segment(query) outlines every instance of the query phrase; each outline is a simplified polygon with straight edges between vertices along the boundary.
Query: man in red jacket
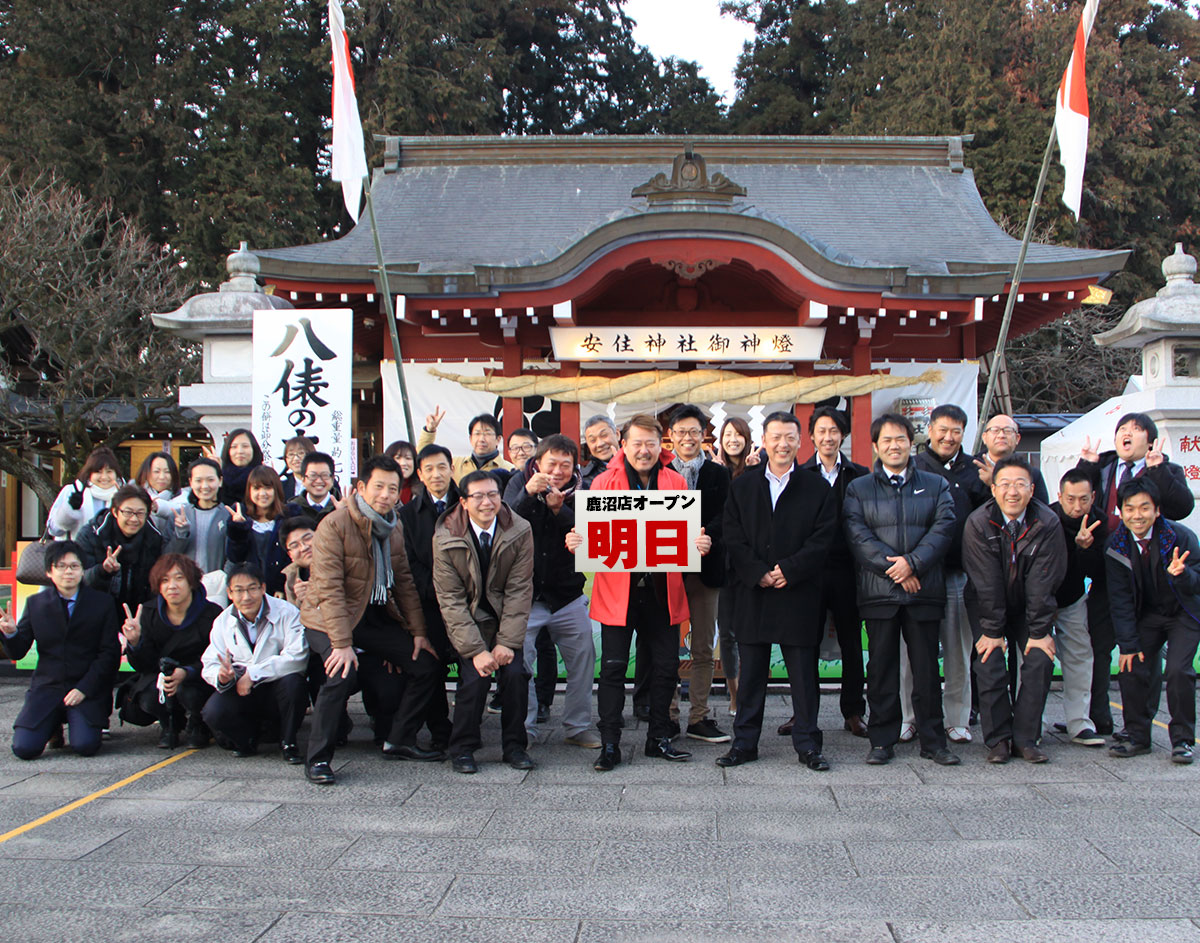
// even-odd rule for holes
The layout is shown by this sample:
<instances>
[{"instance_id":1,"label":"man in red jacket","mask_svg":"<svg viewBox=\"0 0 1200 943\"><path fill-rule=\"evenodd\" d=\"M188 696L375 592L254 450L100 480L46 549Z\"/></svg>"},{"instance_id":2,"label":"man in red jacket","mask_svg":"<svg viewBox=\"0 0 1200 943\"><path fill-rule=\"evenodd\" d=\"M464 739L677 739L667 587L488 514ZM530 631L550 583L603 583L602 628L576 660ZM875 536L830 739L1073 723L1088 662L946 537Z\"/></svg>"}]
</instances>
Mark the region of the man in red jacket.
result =
<instances>
[{"instance_id":1,"label":"man in red jacket","mask_svg":"<svg viewBox=\"0 0 1200 943\"><path fill-rule=\"evenodd\" d=\"M676 761L689 760L691 753L676 749L672 742L669 713L670 703L678 681L679 624L689 616L683 573L614 573L595 574L590 615L602 624L600 675L598 685L599 730L602 742L601 752L593 767L598 771L610 771L622 761L619 746L630 647L635 630L647 640L651 663L650 716L645 755ZM668 466L671 456L662 450L662 427L653 416L640 414L628 421L621 449L593 483L590 490L688 490L685 478ZM701 531L695 542L702 555L711 550L711 539ZM566 539L567 548L575 553L583 538L573 529Z\"/></svg>"}]
</instances>

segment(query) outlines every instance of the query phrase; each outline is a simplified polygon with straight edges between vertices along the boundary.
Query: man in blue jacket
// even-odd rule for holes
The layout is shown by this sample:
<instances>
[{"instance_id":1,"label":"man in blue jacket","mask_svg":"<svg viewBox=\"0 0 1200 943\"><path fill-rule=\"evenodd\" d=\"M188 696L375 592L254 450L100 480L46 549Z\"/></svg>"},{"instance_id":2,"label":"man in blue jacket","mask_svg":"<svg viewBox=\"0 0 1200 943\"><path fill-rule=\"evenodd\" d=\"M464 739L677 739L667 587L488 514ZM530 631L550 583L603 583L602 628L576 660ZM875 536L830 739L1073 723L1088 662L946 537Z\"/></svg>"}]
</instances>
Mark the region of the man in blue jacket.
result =
<instances>
[{"instance_id":1,"label":"man in blue jacket","mask_svg":"<svg viewBox=\"0 0 1200 943\"><path fill-rule=\"evenodd\" d=\"M846 490L843 508L845 534L857 562L858 606L866 625L869 653L867 668L868 734L871 745L866 762L874 766L888 763L900 734L901 718L899 649L902 637L907 645L913 678L913 702L922 756L942 765L957 765L961 760L947 748L938 667L938 635L946 600L943 560L953 540L956 524L954 505L946 480L930 472L918 470L910 458L915 429L906 417L887 413L872 422L871 435L878 458L873 474L852 480Z\"/></svg>"},{"instance_id":2,"label":"man in blue jacket","mask_svg":"<svg viewBox=\"0 0 1200 943\"><path fill-rule=\"evenodd\" d=\"M1196 675L1193 665L1200 636L1200 545L1192 531L1161 516L1161 497L1156 483L1148 477L1134 477L1118 488L1117 500L1122 521L1108 543L1105 559L1112 619L1119 649L1119 677L1128 742L1111 746L1110 755L1123 758L1145 754L1151 751L1152 715L1148 706L1152 665L1166 643L1166 688L1173 763L1189 764L1194 760Z\"/></svg>"}]
</instances>

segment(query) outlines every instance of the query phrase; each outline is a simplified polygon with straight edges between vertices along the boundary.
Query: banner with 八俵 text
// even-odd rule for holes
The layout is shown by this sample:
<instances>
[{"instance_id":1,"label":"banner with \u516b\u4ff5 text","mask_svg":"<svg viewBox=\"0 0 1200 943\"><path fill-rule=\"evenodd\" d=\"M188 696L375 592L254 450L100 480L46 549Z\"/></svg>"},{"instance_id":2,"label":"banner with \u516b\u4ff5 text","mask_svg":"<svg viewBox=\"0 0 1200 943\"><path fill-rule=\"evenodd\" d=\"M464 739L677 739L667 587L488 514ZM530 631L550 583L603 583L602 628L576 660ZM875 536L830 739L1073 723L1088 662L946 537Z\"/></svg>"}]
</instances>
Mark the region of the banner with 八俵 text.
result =
<instances>
[{"instance_id":1,"label":"banner with \u516b\u4ff5 text","mask_svg":"<svg viewBox=\"0 0 1200 943\"><path fill-rule=\"evenodd\" d=\"M575 530L583 539L583 544L575 554L576 572L698 572L701 567L701 555L696 546L696 538L701 534L700 495L695 491L630 491L581 492L575 498Z\"/></svg>"},{"instance_id":2,"label":"banner with \u516b\u4ff5 text","mask_svg":"<svg viewBox=\"0 0 1200 943\"><path fill-rule=\"evenodd\" d=\"M300 434L314 441L317 450L334 458L334 472L345 495L350 487L351 459L352 346L353 324L351 309L258 310L253 317L253 373L252 380L253 430L266 456L283 456L285 441Z\"/></svg>"}]
</instances>

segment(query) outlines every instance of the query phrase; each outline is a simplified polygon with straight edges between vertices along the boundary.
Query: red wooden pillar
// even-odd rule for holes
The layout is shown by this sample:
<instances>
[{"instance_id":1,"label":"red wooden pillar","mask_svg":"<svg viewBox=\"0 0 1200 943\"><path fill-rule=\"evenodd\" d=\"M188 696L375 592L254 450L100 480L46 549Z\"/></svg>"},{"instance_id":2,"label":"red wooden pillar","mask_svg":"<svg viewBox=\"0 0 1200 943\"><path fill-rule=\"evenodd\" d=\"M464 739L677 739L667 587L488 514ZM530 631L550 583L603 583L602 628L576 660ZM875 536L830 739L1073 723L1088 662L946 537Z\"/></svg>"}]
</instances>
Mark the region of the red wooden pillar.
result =
<instances>
[{"instance_id":1,"label":"red wooden pillar","mask_svg":"<svg viewBox=\"0 0 1200 943\"><path fill-rule=\"evenodd\" d=\"M506 454L504 445L512 433L523 426L522 398L518 397L504 397L502 401L503 415L502 420L503 440L500 444L501 455ZM523 352L520 344L511 344L503 347L503 377L519 377L523 369Z\"/></svg>"},{"instance_id":2,"label":"red wooden pillar","mask_svg":"<svg viewBox=\"0 0 1200 943\"><path fill-rule=\"evenodd\" d=\"M870 437L870 427L872 420L871 394L851 397L852 427L851 460L869 467L873 465L873 452ZM862 338L851 350L851 373L855 376L865 376L870 373L871 363L871 351L868 338Z\"/></svg>"},{"instance_id":3,"label":"red wooden pillar","mask_svg":"<svg viewBox=\"0 0 1200 943\"><path fill-rule=\"evenodd\" d=\"M808 429L814 407L812 403L794 404L793 411L801 425L801 441L797 456L798 460L802 463L808 460L815 451ZM815 372L815 365L810 362L805 362L794 365L794 374L799 377L812 377Z\"/></svg>"},{"instance_id":4,"label":"red wooden pillar","mask_svg":"<svg viewBox=\"0 0 1200 943\"><path fill-rule=\"evenodd\" d=\"M578 443L582 437L580 407L579 402L560 402L560 432ZM578 377L580 373L580 365L576 362L561 362L560 367L560 377Z\"/></svg>"}]
</instances>

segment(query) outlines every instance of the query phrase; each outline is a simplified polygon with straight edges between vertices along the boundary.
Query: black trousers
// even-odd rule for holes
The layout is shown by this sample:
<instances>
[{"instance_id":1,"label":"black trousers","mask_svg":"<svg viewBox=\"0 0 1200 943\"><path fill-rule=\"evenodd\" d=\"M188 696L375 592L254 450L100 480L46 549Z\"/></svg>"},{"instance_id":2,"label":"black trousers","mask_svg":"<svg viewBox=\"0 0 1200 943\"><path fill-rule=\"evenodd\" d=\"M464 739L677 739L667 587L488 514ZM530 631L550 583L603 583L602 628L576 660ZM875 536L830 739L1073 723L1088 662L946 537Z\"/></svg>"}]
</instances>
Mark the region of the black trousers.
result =
<instances>
[{"instance_id":1,"label":"black trousers","mask_svg":"<svg viewBox=\"0 0 1200 943\"><path fill-rule=\"evenodd\" d=\"M1034 746L1041 735L1042 718L1052 678L1054 661L1039 649L1034 649L1020 661L1028 636L1025 626L1009 627L1007 656L997 648L984 662L978 655L973 661L972 668L979 692L979 709L982 732L986 745L991 747L1003 740L1011 740L1016 747ZM1010 673L1016 664L1020 664L1019 681L1015 700L1010 692Z\"/></svg>"},{"instance_id":2,"label":"black trousers","mask_svg":"<svg viewBox=\"0 0 1200 943\"><path fill-rule=\"evenodd\" d=\"M102 740L101 727L91 723L79 706L63 707L52 712L38 727L26 727L14 726L11 747L13 754L23 760L32 760L43 753L50 739L62 724L67 724L69 732L69 746L76 754L86 757L94 755L99 751Z\"/></svg>"},{"instance_id":3,"label":"black trousers","mask_svg":"<svg viewBox=\"0 0 1200 943\"><path fill-rule=\"evenodd\" d=\"M1099 592L1094 588L1088 598L1088 624L1094 658L1090 713L1090 717L1097 730L1109 730L1113 728L1113 719L1110 706L1111 670L1112 654L1116 645L1115 632L1111 619L1106 592L1101 587ZM1161 702L1163 669L1161 657L1151 658L1148 653L1145 659L1150 671L1146 707L1149 717L1153 718L1158 712Z\"/></svg>"},{"instance_id":4,"label":"black trousers","mask_svg":"<svg viewBox=\"0 0 1200 943\"><path fill-rule=\"evenodd\" d=\"M1196 678L1194 660L1200 638L1200 628L1184 614L1171 617L1149 614L1138 620L1138 631L1141 649L1146 661L1135 658L1132 670L1119 673L1119 682L1124 706L1123 711L1126 729L1134 745L1150 745L1153 716L1149 709L1151 687L1161 687L1152 677L1154 665L1161 665L1161 648L1166 644L1166 693L1170 720L1168 730L1172 745L1195 744L1195 700Z\"/></svg>"},{"instance_id":5,"label":"black trousers","mask_svg":"<svg viewBox=\"0 0 1200 943\"><path fill-rule=\"evenodd\" d=\"M539 706L551 707L555 696L558 679L558 654L547 627L543 627L536 636L535 645L537 656L536 660L535 693Z\"/></svg>"},{"instance_id":6,"label":"black trousers","mask_svg":"<svg viewBox=\"0 0 1200 943\"><path fill-rule=\"evenodd\" d=\"M902 639L907 648L912 674L912 699L921 748L928 752L947 747L943 718L942 694L938 661L940 620L918 620L910 609L902 606L893 617L865 620L870 649L867 667L867 699L871 708L867 727L872 747L892 747L898 742L902 720L900 689L900 644Z\"/></svg>"},{"instance_id":7,"label":"black trousers","mask_svg":"<svg viewBox=\"0 0 1200 943\"><path fill-rule=\"evenodd\" d=\"M138 726L148 726L156 722L181 728L186 723L197 723L202 720L201 713L209 697L214 693L214 689L199 676L185 680L178 688L175 695L167 698L164 703L159 703L157 687L152 684L144 687L139 694L127 701L120 713L122 721Z\"/></svg>"},{"instance_id":8,"label":"black trousers","mask_svg":"<svg viewBox=\"0 0 1200 943\"><path fill-rule=\"evenodd\" d=\"M631 645L635 634L646 645L650 715L647 739L659 739L671 736L669 712L671 701L678 683L679 626L671 624L666 600L657 598L653 587L631 586L625 625L601 625L601 667L597 686L598 728L603 742L618 744L621 736L621 722L625 699L625 683Z\"/></svg>"},{"instance_id":9,"label":"black trousers","mask_svg":"<svg viewBox=\"0 0 1200 943\"><path fill-rule=\"evenodd\" d=\"M269 682L259 682L246 696L239 695L234 688L214 692L203 708L203 719L220 741L222 737L232 742L236 749L245 749L257 740L264 722L278 721L281 743L294 744L307 707L306 679L304 673L292 673Z\"/></svg>"},{"instance_id":10,"label":"black trousers","mask_svg":"<svg viewBox=\"0 0 1200 943\"><path fill-rule=\"evenodd\" d=\"M459 665L459 683L457 691L453 725L449 740L448 750L451 756L474 753L481 745L481 722L491 685L491 676L481 677L470 659L461 658ZM528 710L528 688L530 675L525 671L522 648L515 648L513 661L495 671L501 710L501 731L502 755L507 757L517 750L525 750L528 744L524 721Z\"/></svg>"},{"instance_id":11,"label":"black trousers","mask_svg":"<svg viewBox=\"0 0 1200 943\"><path fill-rule=\"evenodd\" d=\"M798 754L821 750L824 736L818 725L819 703L819 689L816 683L817 674L818 646L779 645L787 668L793 706L792 742ZM770 673L771 644L738 641L739 673L738 709L734 724L733 748L756 751L760 738Z\"/></svg>"},{"instance_id":12,"label":"black trousers","mask_svg":"<svg viewBox=\"0 0 1200 943\"><path fill-rule=\"evenodd\" d=\"M353 645L390 663L405 676L405 689L387 740L396 745L412 745L436 679L437 660L423 649L414 660L414 638L399 624L391 619L382 606L369 606L363 618L353 633ZM352 667L346 676L327 678L321 688L314 706L307 755L308 764L332 761L339 725L348 700L358 684L358 671ZM327 634L309 629L306 634L310 648L323 659L333 650Z\"/></svg>"},{"instance_id":13,"label":"black trousers","mask_svg":"<svg viewBox=\"0 0 1200 943\"><path fill-rule=\"evenodd\" d=\"M862 638L863 621L857 607L855 574L853 566L826 569L823 574L820 621L824 626L826 614L832 614L841 653L842 676L840 694L840 709L844 718L865 716L867 706L863 691L864 677Z\"/></svg>"}]
</instances>

